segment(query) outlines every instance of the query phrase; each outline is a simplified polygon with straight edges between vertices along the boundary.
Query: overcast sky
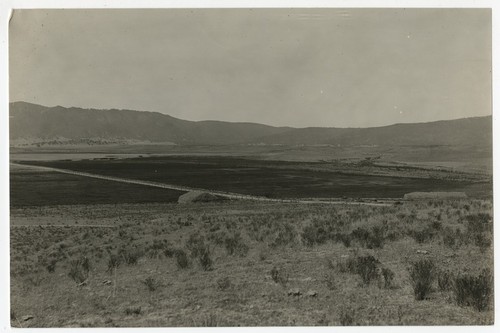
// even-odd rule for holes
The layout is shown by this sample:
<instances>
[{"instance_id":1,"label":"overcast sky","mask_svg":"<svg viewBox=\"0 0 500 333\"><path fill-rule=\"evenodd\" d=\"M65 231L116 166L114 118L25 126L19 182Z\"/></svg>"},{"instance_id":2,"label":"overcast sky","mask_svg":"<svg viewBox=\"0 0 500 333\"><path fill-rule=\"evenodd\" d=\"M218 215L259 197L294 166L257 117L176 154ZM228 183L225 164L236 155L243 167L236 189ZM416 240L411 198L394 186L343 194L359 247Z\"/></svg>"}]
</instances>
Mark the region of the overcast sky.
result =
<instances>
[{"instance_id":1,"label":"overcast sky","mask_svg":"<svg viewBox=\"0 0 500 333\"><path fill-rule=\"evenodd\" d=\"M156 111L189 120L217 120L254 122L282 126L368 127L404 122L420 122L491 114L491 10L465 9L376 9L280 9L122 10L37 10L16 10L10 23L10 100L31 102L49 106L57 105L90 108L111 108Z\"/></svg>"}]
</instances>

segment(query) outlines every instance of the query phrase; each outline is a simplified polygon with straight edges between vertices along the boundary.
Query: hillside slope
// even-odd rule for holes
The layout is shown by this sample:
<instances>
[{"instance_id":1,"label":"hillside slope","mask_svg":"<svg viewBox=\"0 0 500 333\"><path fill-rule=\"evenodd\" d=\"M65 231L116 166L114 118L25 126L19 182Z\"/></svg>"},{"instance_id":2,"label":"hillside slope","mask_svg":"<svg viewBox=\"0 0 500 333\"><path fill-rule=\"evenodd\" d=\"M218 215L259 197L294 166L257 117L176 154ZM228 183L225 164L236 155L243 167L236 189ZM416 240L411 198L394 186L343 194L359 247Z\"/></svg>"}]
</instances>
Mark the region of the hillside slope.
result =
<instances>
[{"instance_id":1,"label":"hillside slope","mask_svg":"<svg viewBox=\"0 0 500 333\"><path fill-rule=\"evenodd\" d=\"M49 107L23 102L10 103L10 140L19 140L46 141L64 139L71 140L90 139L119 140L134 140L154 142L169 142L177 144L208 144L213 145L246 143L255 144L312 145L324 144L346 146L372 145L381 146L419 146L442 145L467 146L488 148L492 146L492 120L491 116L432 122L428 123L402 124L370 128L304 128L276 127L253 123L234 123L218 121L186 121L156 112L143 112L127 110L103 110L56 107Z\"/></svg>"},{"instance_id":2,"label":"hillside slope","mask_svg":"<svg viewBox=\"0 0 500 333\"><path fill-rule=\"evenodd\" d=\"M488 147L492 145L492 118L488 116L425 123L397 124L383 127L363 128L309 128L297 129L282 133L271 135L264 138L259 138L260 142L268 144L326 144L346 146L368 145L385 146L404 146L455 145Z\"/></svg>"},{"instance_id":3,"label":"hillside slope","mask_svg":"<svg viewBox=\"0 0 500 333\"><path fill-rule=\"evenodd\" d=\"M157 142L171 142L179 144L189 144L194 143L215 144L238 143L250 141L256 138L280 133L289 129L250 123L233 123L214 121L206 121L196 122L183 120L155 112L142 112L126 110L103 110L56 107L48 107L22 102L10 103L10 140L25 138L47 140L59 138L72 139L91 138L108 139L124 139Z\"/></svg>"}]
</instances>

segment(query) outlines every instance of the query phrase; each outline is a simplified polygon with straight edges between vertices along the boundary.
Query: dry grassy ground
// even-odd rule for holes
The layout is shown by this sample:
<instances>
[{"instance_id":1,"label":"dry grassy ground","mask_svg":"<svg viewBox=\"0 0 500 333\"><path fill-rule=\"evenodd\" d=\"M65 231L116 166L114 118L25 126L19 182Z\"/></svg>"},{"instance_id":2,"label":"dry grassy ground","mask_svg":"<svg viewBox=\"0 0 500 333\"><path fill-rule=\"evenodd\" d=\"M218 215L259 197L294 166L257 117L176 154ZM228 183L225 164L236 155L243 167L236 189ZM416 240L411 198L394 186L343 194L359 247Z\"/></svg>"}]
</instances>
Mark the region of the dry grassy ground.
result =
<instances>
[{"instance_id":1,"label":"dry grassy ground","mask_svg":"<svg viewBox=\"0 0 500 333\"><path fill-rule=\"evenodd\" d=\"M70 205L15 208L11 209L11 322L16 327L122 326L383 325L491 324L493 320L491 274L485 270L493 268L491 200L467 200L407 202L389 207L337 206L250 203L237 201L214 204L157 204ZM69 227L48 226L49 222Z\"/></svg>"}]
</instances>

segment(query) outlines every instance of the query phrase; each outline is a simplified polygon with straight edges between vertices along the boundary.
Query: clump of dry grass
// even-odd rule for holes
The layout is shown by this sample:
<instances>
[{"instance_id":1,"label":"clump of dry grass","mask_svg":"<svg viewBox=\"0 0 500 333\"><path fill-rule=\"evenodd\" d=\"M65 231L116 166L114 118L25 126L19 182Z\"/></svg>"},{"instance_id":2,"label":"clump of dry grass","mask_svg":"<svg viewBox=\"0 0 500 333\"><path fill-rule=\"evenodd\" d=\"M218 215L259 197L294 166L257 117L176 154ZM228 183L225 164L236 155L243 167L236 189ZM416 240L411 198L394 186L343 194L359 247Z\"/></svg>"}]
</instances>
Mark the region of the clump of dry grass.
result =
<instances>
[{"instance_id":1,"label":"clump of dry grass","mask_svg":"<svg viewBox=\"0 0 500 333\"><path fill-rule=\"evenodd\" d=\"M477 276L466 275L466 274L457 276L454 281L454 285L453 289L457 304L463 306L471 306L478 311L483 311L489 307L493 292L493 278L491 272L488 270L484 270Z\"/></svg>"},{"instance_id":2,"label":"clump of dry grass","mask_svg":"<svg viewBox=\"0 0 500 333\"><path fill-rule=\"evenodd\" d=\"M90 265L90 261L88 257L84 256L81 257L70 261L70 270L67 275L77 283L80 284L84 282L88 279L91 266Z\"/></svg>"},{"instance_id":3,"label":"clump of dry grass","mask_svg":"<svg viewBox=\"0 0 500 333\"><path fill-rule=\"evenodd\" d=\"M184 250L180 249L179 249L175 251L175 256L177 267L181 269L185 269L189 267L190 265L190 261L188 256Z\"/></svg>"},{"instance_id":4,"label":"clump of dry grass","mask_svg":"<svg viewBox=\"0 0 500 333\"><path fill-rule=\"evenodd\" d=\"M289 275L287 271L283 268L279 268L275 266L274 266L271 271L270 273L271 277L274 282L284 286L288 283L289 279Z\"/></svg>"},{"instance_id":5,"label":"clump of dry grass","mask_svg":"<svg viewBox=\"0 0 500 333\"><path fill-rule=\"evenodd\" d=\"M410 279L414 290L415 300L421 300L425 299L427 295L431 292L432 288L433 281L435 280L435 265L433 261L429 259L423 259L413 263L408 269L410 275Z\"/></svg>"}]
</instances>

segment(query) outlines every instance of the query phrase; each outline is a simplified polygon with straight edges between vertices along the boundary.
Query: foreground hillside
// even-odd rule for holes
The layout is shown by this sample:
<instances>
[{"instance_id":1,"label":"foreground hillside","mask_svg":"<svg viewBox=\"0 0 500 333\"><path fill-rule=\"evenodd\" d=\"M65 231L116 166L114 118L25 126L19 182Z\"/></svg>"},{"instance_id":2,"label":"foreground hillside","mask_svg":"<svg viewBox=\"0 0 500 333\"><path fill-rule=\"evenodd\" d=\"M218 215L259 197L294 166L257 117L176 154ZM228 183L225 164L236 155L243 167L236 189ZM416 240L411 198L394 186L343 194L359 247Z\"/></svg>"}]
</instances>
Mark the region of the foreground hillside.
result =
<instances>
[{"instance_id":1,"label":"foreground hillside","mask_svg":"<svg viewBox=\"0 0 500 333\"><path fill-rule=\"evenodd\" d=\"M492 140L492 126L491 117L482 117L414 124L398 124L389 126L372 128L303 128L275 127L252 123L233 123L218 121L186 121L156 112L142 112L126 110L102 110L56 107L49 107L23 102L10 103L10 133L11 145L48 144L56 145L67 144L96 144L142 142L184 144L224 145L239 144L298 145L371 146L467 146L483 150L491 150Z\"/></svg>"},{"instance_id":2,"label":"foreground hillside","mask_svg":"<svg viewBox=\"0 0 500 333\"><path fill-rule=\"evenodd\" d=\"M185 326L361 325L483 325L493 323L492 284L491 270L493 266L491 200L466 200L409 202L389 207L303 205L230 202L215 204L143 204L77 205L13 208L11 215L11 325L21 327Z\"/></svg>"}]
</instances>

